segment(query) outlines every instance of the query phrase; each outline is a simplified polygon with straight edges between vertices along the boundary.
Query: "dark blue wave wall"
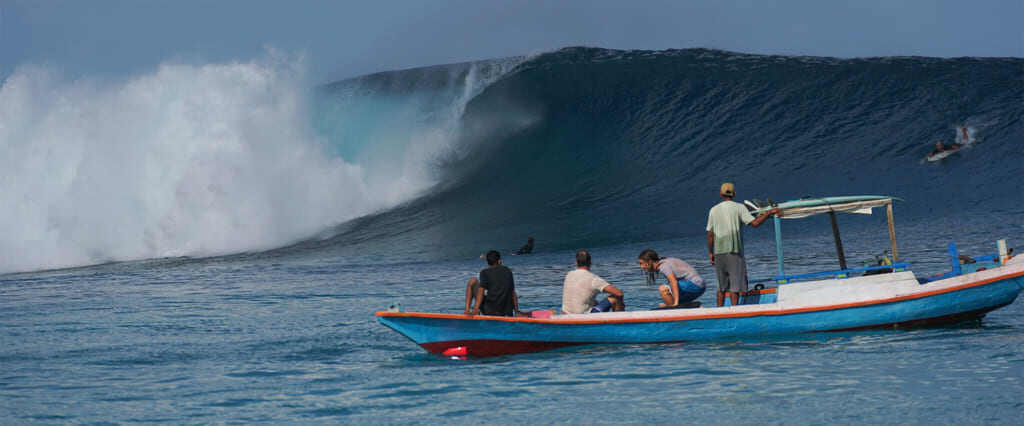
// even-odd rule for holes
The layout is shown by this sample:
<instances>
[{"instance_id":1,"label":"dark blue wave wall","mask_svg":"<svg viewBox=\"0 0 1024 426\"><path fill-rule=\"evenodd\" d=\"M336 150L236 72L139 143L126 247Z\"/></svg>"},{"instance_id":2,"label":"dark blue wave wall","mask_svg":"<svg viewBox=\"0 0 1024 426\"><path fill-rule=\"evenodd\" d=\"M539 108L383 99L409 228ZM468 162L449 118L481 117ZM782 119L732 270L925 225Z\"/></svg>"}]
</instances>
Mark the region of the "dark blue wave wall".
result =
<instances>
[{"instance_id":1,"label":"dark blue wave wall","mask_svg":"<svg viewBox=\"0 0 1024 426\"><path fill-rule=\"evenodd\" d=\"M549 250L702 234L708 208L718 201L717 188L722 181L736 182L738 197L782 200L809 195L892 194L909 200L899 206L902 220L979 213L1024 214L1021 175L1024 165L1024 60L1017 58L967 58L945 59L912 57L851 59L749 55L702 49L653 52L570 48L529 59L470 101L461 120L459 148L438 167L443 180L433 193L392 210L344 224L329 240L306 243L295 248L368 255L382 251L403 256L437 258L473 255L491 247L515 247L532 234ZM977 139L972 147L940 163L921 162L937 140L953 141L960 125L968 126Z\"/></svg>"}]
</instances>

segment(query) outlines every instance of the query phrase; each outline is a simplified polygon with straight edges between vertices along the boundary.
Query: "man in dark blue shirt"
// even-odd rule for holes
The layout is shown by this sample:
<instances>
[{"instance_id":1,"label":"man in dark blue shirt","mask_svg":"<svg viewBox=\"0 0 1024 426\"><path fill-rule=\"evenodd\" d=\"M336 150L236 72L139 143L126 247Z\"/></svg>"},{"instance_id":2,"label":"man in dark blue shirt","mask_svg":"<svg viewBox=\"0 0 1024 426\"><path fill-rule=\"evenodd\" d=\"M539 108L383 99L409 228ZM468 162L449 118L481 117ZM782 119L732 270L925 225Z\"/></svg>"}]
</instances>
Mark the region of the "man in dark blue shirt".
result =
<instances>
[{"instance_id":1,"label":"man in dark blue shirt","mask_svg":"<svg viewBox=\"0 0 1024 426\"><path fill-rule=\"evenodd\" d=\"M470 280L466 285L465 315L474 315L478 314L500 316L514 316L518 310L517 296L515 292L514 279L511 270L502 264L499 251L491 250L485 255L489 267L482 270L479 275L479 280L475 278Z\"/></svg>"}]
</instances>

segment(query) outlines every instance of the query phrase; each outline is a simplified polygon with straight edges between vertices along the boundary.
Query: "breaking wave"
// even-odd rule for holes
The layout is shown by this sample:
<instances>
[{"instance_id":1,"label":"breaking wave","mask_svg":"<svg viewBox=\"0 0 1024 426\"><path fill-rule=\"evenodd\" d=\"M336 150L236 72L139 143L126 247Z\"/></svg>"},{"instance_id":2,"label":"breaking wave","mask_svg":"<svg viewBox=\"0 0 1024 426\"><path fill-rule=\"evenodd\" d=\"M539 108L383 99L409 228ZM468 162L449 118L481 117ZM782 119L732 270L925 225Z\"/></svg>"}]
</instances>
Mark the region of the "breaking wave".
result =
<instances>
[{"instance_id":1,"label":"breaking wave","mask_svg":"<svg viewBox=\"0 0 1024 426\"><path fill-rule=\"evenodd\" d=\"M41 68L21 67L0 89L0 204L0 272L169 256L202 256L268 250L258 256L392 256L406 260L474 256L491 247L517 247L529 235L537 238L539 251L700 235L721 181L735 182L739 198L782 199L843 194L891 194L908 200L898 206L903 221L939 216L981 221L1024 214L1024 197L1017 186L1024 163L1024 60L1017 58L874 58L852 59L751 55L704 49L645 51L568 48L531 57L438 66L380 73L307 90L300 61L271 58L254 62L195 66L166 64L149 74L114 83L69 81ZM965 125L972 141L970 147L938 163L921 162L937 140L953 141Z\"/></svg>"}]
</instances>

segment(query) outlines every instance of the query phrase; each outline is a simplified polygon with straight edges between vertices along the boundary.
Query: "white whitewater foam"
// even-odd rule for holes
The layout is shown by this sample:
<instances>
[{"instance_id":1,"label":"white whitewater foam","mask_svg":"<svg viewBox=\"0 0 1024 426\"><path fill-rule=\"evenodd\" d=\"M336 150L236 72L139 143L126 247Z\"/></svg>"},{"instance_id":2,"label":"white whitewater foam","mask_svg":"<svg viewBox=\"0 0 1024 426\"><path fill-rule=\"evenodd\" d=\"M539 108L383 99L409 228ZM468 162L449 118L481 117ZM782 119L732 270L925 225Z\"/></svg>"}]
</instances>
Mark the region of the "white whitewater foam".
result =
<instances>
[{"instance_id":1,"label":"white whitewater foam","mask_svg":"<svg viewBox=\"0 0 1024 426\"><path fill-rule=\"evenodd\" d=\"M69 81L42 67L22 66L0 86L0 237L0 272L25 271L169 256L207 256L268 249L299 241L331 226L405 200L423 188L424 182L368 182L365 168L329 153L310 124L301 62L271 57L251 62L199 65L165 64L152 72L119 82ZM413 149L411 156L422 157L431 146ZM411 159L397 158L393 167L400 168Z\"/></svg>"}]
</instances>

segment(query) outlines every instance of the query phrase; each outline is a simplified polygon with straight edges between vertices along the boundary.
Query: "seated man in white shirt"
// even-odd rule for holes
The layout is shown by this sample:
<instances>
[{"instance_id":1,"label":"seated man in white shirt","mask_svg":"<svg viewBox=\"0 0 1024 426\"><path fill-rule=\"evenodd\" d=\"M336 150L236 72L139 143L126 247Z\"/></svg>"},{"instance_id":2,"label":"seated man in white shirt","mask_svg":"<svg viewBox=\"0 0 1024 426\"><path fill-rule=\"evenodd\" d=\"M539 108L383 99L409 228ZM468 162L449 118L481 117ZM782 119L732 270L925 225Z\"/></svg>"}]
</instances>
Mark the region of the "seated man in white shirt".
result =
<instances>
[{"instance_id":1,"label":"seated man in white shirt","mask_svg":"<svg viewBox=\"0 0 1024 426\"><path fill-rule=\"evenodd\" d=\"M591 261L591 255L585 250L579 250L576 255L576 261L577 269L568 273L564 281L562 314L577 314L597 312L606 312L610 310L621 311L625 309L623 292L590 271ZM610 295L599 304L594 297L603 292Z\"/></svg>"}]
</instances>

